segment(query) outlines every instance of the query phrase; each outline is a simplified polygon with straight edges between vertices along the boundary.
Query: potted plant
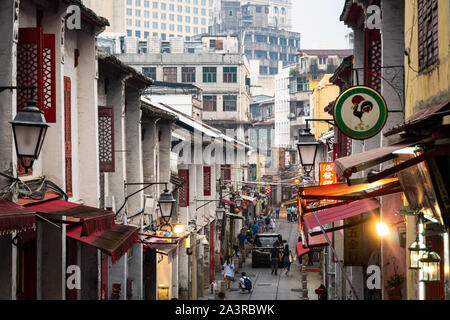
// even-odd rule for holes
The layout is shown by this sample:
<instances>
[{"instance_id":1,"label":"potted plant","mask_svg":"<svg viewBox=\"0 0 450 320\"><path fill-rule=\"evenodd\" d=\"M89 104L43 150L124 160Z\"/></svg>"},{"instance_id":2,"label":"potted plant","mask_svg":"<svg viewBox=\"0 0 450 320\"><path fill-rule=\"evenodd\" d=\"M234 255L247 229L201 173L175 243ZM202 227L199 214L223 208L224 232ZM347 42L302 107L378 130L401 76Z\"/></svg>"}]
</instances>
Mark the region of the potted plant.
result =
<instances>
[{"instance_id":1,"label":"potted plant","mask_svg":"<svg viewBox=\"0 0 450 320\"><path fill-rule=\"evenodd\" d=\"M387 280L387 289L390 301L391 300L402 300L401 287L405 279L403 275L398 274L394 274L388 279Z\"/></svg>"}]
</instances>

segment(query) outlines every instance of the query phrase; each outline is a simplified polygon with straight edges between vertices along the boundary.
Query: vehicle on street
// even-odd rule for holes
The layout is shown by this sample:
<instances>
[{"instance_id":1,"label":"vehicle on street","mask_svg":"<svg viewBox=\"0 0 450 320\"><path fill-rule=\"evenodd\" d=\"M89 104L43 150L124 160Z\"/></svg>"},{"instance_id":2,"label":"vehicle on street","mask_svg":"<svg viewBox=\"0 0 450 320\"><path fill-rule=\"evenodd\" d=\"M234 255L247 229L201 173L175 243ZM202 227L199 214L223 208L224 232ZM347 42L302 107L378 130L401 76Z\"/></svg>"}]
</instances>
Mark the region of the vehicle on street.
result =
<instances>
[{"instance_id":1,"label":"vehicle on street","mask_svg":"<svg viewBox=\"0 0 450 320\"><path fill-rule=\"evenodd\" d=\"M274 246L274 244L277 240L281 246L279 248L281 253L283 245L286 241L282 239L282 235L275 233L259 233L261 234L256 234L253 240L252 253L252 267L270 267L270 251ZM282 267L282 262L280 258L279 267Z\"/></svg>"}]
</instances>

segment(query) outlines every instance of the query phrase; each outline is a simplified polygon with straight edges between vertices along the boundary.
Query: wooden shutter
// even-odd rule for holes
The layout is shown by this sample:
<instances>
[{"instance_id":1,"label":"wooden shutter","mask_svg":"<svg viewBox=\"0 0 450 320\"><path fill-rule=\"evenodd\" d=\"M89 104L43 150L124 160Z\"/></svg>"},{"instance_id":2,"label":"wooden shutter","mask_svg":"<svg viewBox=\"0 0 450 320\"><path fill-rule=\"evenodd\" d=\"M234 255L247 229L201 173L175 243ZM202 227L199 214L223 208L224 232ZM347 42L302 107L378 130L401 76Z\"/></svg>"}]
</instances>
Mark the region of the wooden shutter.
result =
<instances>
[{"instance_id":1,"label":"wooden shutter","mask_svg":"<svg viewBox=\"0 0 450 320\"><path fill-rule=\"evenodd\" d=\"M99 156L100 172L115 172L115 163L114 136L114 120L113 107L98 107L98 119L99 141Z\"/></svg>"},{"instance_id":2,"label":"wooden shutter","mask_svg":"<svg viewBox=\"0 0 450 320\"><path fill-rule=\"evenodd\" d=\"M65 171L66 189L66 193L70 198L72 195L72 156L71 125L71 79L68 77L64 77L64 112L65 126L64 124L65 132Z\"/></svg>"},{"instance_id":3,"label":"wooden shutter","mask_svg":"<svg viewBox=\"0 0 450 320\"><path fill-rule=\"evenodd\" d=\"M189 170L187 169L179 169L178 171L178 175L186 181L184 185L179 189L179 206L182 207L187 207L189 204Z\"/></svg>"},{"instance_id":4,"label":"wooden shutter","mask_svg":"<svg viewBox=\"0 0 450 320\"><path fill-rule=\"evenodd\" d=\"M19 28L19 39L17 47L17 86L34 86L37 88L34 92L34 98L38 103L38 108L43 111L47 122L52 123L56 123L56 102L55 57L55 34L43 34L42 28ZM30 98L30 94L29 90L17 90L17 108L22 110L26 105L26 101Z\"/></svg>"},{"instance_id":5,"label":"wooden shutter","mask_svg":"<svg viewBox=\"0 0 450 320\"><path fill-rule=\"evenodd\" d=\"M423 71L437 63L439 54L438 49L438 0L420 0L417 2L418 8L418 49L419 71Z\"/></svg>"},{"instance_id":6,"label":"wooden shutter","mask_svg":"<svg viewBox=\"0 0 450 320\"><path fill-rule=\"evenodd\" d=\"M204 166L203 169L203 180L204 196L211 196L211 167L208 166Z\"/></svg>"},{"instance_id":7,"label":"wooden shutter","mask_svg":"<svg viewBox=\"0 0 450 320\"><path fill-rule=\"evenodd\" d=\"M230 181L231 179L231 165L227 164L221 166L221 175L222 179L226 181Z\"/></svg>"}]
</instances>

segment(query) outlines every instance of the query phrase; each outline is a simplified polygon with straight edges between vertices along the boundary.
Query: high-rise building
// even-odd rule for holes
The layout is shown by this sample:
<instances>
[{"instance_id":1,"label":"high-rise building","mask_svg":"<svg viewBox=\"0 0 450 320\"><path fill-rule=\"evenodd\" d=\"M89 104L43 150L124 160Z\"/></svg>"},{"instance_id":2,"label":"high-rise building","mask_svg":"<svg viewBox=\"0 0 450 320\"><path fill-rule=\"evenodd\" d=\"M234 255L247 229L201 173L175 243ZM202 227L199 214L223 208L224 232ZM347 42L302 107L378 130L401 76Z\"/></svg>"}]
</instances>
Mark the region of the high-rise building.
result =
<instances>
[{"instance_id":1,"label":"high-rise building","mask_svg":"<svg viewBox=\"0 0 450 320\"><path fill-rule=\"evenodd\" d=\"M122 33L129 37L133 37L143 40L150 37L158 37L164 40L177 37L182 37L187 40L194 35L208 32L208 28L212 23L214 8L216 0L83 0L85 5L102 16L106 17L110 21L110 26L106 28L105 32Z\"/></svg>"}]
</instances>

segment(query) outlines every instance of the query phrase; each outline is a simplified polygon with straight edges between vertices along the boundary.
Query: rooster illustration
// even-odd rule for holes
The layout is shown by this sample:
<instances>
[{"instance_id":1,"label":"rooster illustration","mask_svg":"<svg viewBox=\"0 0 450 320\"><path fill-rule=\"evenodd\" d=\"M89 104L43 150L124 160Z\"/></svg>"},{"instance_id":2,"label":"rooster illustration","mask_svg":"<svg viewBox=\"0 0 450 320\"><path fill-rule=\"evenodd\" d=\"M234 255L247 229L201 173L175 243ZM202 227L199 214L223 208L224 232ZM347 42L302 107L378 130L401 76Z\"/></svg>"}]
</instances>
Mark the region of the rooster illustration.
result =
<instances>
[{"instance_id":1,"label":"rooster illustration","mask_svg":"<svg viewBox=\"0 0 450 320\"><path fill-rule=\"evenodd\" d=\"M359 126L363 126L363 123L362 118L364 114L365 113L369 113L373 108L373 103L369 101L365 101L365 100L362 96L358 95L357 94L354 98L353 96L352 102L353 104L351 108L354 110L353 114L360 119L360 121Z\"/></svg>"}]
</instances>

